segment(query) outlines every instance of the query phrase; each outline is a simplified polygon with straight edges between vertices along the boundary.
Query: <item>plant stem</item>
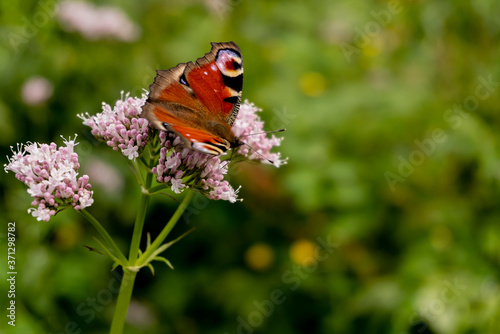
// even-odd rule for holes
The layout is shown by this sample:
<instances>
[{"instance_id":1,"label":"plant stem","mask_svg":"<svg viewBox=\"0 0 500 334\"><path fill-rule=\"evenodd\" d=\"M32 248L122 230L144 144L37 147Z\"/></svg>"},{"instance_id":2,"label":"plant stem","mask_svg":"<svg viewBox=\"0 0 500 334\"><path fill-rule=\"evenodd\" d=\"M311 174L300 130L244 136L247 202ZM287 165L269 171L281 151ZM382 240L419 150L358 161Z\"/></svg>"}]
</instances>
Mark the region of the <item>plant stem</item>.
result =
<instances>
[{"instance_id":1,"label":"plant stem","mask_svg":"<svg viewBox=\"0 0 500 334\"><path fill-rule=\"evenodd\" d=\"M177 222L183 213L194 196L195 192L193 191L187 191L187 195L177 209L174 214L158 236L148 249L137 259L136 264L137 266L141 266L145 265L148 259L157 248L161 245Z\"/></svg>"},{"instance_id":2,"label":"plant stem","mask_svg":"<svg viewBox=\"0 0 500 334\"><path fill-rule=\"evenodd\" d=\"M175 225L186 208L194 195L194 192L189 191L182 203L181 203L172 217L150 247L139 257L139 248L145 220L147 209L150 199L150 194L142 192L141 200L136 218L129 254L128 265L123 267L124 272L114 313L111 327L110 334L122 334L125 325L126 317L132 294L134 282L137 272L142 266L147 264L145 262L151 255L162 243ZM147 173L146 180L142 188L148 190L151 186L153 178L153 173ZM139 181L141 175L137 175Z\"/></svg>"},{"instance_id":3,"label":"plant stem","mask_svg":"<svg viewBox=\"0 0 500 334\"><path fill-rule=\"evenodd\" d=\"M124 275L123 275L119 293L115 309L111 326L110 334L122 334L124 327L129 304L131 299L134 283L137 272L130 271L124 268Z\"/></svg>"},{"instance_id":4,"label":"plant stem","mask_svg":"<svg viewBox=\"0 0 500 334\"><path fill-rule=\"evenodd\" d=\"M129 254L128 266L123 266L124 273L121 284L115 309L114 311L110 334L122 334L124 328L126 317L132 294L135 279L137 272L132 270L126 269L130 266L134 266L137 260L139 252L139 248L147 210L149 203L150 197L148 194L142 193L140 203L135 221L132 239ZM150 187L152 182L153 176L151 173L147 173L145 185L146 189ZM137 178L141 178L139 174Z\"/></svg>"},{"instance_id":5,"label":"plant stem","mask_svg":"<svg viewBox=\"0 0 500 334\"><path fill-rule=\"evenodd\" d=\"M163 185L160 185L153 187L148 190L149 194L149 195L153 195L160 192L161 190L168 189L169 187L165 185L161 184Z\"/></svg>"},{"instance_id":6,"label":"plant stem","mask_svg":"<svg viewBox=\"0 0 500 334\"><path fill-rule=\"evenodd\" d=\"M135 176L138 183L142 188L144 184L144 181L137 163L137 161L133 160L135 161L131 162L129 160L129 164Z\"/></svg>"},{"instance_id":7,"label":"plant stem","mask_svg":"<svg viewBox=\"0 0 500 334\"><path fill-rule=\"evenodd\" d=\"M131 265L135 265L139 251L140 242L144 225L147 210L150 199L150 194L141 194L141 200L137 214L132 238L131 246L129 252L129 261ZM145 185L146 189L147 189L151 186L153 175L148 172Z\"/></svg>"},{"instance_id":8,"label":"plant stem","mask_svg":"<svg viewBox=\"0 0 500 334\"><path fill-rule=\"evenodd\" d=\"M83 209L78 211L94 226L94 227L101 235L105 241L107 245L113 252L116 257L121 261L123 266L127 266L128 262L124 255L113 240L108 233L100 223L87 211L87 210Z\"/></svg>"}]
</instances>

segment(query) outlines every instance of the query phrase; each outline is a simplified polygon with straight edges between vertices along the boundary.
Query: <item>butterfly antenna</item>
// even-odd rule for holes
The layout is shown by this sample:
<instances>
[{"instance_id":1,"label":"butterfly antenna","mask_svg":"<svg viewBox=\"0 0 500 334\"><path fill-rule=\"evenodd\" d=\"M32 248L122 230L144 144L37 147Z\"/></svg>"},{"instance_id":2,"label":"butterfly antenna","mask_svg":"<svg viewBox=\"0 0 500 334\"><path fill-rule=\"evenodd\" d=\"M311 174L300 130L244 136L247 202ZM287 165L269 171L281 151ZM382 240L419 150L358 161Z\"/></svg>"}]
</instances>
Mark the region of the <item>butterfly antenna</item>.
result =
<instances>
[{"instance_id":1,"label":"butterfly antenna","mask_svg":"<svg viewBox=\"0 0 500 334\"><path fill-rule=\"evenodd\" d=\"M243 142L243 144L250 148L250 149L264 160L268 161L270 164L274 165L274 161L271 160L266 157L255 149L250 145L246 143Z\"/></svg>"},{"instance_id":2,"label":"butterfly antenna","mask_svg":"<svg viewBox=\"0 0 500 334\"><path fill-rule=\"evenodd\" d=\"M284 128L281 129L268 131L259 132L241 136L238 138L246 137L254 135L265 134L272 133L283 132L287 130ZM266 157L255 149L250 145L244 142L242 142L243 144L247 146L254 152L258 155L264 160L268 161L270 164L274 165L274 161L271 160Z\"/></svg>"},{"instance_id":3,"label":"butterfly antenna","mask_svg":"<svg viewBox=\"0 0 500 334\"><path fill-rule=\"evenodd\" d=\"M268 161L269 163L274 165L274 161L273 161L269 159L259 152L254 148L250 145L244 142L242 142L242 144L247 146L248 147L259 156L264 160ZM235 151L234 152L234 148L231 153L231 154L230 158L224 161L225 164L220 166L220 168L224 168L231 162ZM275 130L274 132L276 132Z\"/></svg>"},{"instance_id":4,"label":"butterfly antenna","mask_svg":"<svg viewBox=\"0 0 500 334\"><path fill-rule=\"evenodd\" d=\"M272 133L283 132L287 130L284 128L283 129L267 131L255 133L252 133L247 135L239 136L241 137L239 138L244 137L255 135L264 134Z\"/></svg>"},{"instance_id":5,"label":"butterfly antenna","mask_svg":"<svg viewBox=\"0 0 500 334\"><path fill-rule=\"evenodd\" d=\"M229 159L224 161L224 165L221 165L220 168L221 169L225 168L230 163L231 159L231 158Z\"/></svg>"}]
</instances>

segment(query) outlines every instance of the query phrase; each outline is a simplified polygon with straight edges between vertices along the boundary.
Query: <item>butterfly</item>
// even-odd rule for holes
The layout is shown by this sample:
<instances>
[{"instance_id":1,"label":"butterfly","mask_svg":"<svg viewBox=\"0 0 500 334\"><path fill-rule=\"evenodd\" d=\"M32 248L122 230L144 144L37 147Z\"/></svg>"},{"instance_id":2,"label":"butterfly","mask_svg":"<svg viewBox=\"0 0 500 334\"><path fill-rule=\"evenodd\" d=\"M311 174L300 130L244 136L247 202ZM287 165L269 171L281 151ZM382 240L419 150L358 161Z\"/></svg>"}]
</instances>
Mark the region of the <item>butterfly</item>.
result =
<instances>
[{"instance_id":1,"label":"butterfly","mask_svg":"<svg viewBox=\"0 0 500 334\"><path fill-rule=\"evenodd\" d=\"M143 116L157 129L167 131L175 134L182 138L185 146L210 155L221 155L229 149L238 147L244 144L234 134L231 127L237 116L241 101L243 81L243 61L240 49L233 41L224 43L211 43L212 49L202 57L193 62L181 63L169 70L158 70L154 82L149 86L150 92L143 109Z\"/></svg>"}]
</instances>

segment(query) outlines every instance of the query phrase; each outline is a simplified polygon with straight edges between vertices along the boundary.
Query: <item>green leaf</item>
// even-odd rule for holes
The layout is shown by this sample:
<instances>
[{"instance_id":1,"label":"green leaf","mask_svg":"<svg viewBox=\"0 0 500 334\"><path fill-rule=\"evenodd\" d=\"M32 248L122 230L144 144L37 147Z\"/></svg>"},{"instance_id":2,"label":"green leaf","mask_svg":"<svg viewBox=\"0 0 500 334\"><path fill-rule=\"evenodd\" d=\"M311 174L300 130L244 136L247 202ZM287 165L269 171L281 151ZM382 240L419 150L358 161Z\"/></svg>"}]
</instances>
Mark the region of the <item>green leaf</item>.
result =
<instances>
[{"instance_id":1,"label":"green leaf","mask_svg":"<svg viewBox=\"0 0 500 334\"><path fill-rule=\"evenodd\" d=\"M87 248L89 251L99 253L97 254L103 255L105 254L101 251L95 248L89 246L83 245L83 247Z\"/></svg>"},{"instance_id":2,"label":"green leaf","mask_svg":"<svg viewBox=\"0 0 500 334\"><path fill-rule=\"evenodd\" d=\"M114 271L120 264L118 262L114 262L113 266L112 267L111 271Z\"/></svg>"},{"instance_id":3,"label":"green leaf","mask_svg":"<svg viewBox=\"0 0 500 334\"><path fill-rule=\"evenodd\" d=\"M163 257L159 257L159 256L154 258L155 261L160 261L166 263L168 267L169 266L173 271L174 269L174 268L170 261Z\"/></svg>"},{"instance_id":4,"label":"green leaf","mask_svg":"<svg viewBox=\"0 0 500 334\"><path fill-rule=\"evenodd\" d=\"M153 277L155 274L154 268L151 263L149 263L147 264L148 268L151 270Z\"/></svg>"},{"instance_id":5,"label":"green leaf","mask_svg":"<svg viewBox=\"0 0 500 334\"><path fill-rule=\"evenodd\" d=\"M93 237L96 242L103 248L106 253L113 261L119 265L123 265L120 260L111 253L109 249L104 246L104 244L95 237Z\"/></svg>"}]
</instances>

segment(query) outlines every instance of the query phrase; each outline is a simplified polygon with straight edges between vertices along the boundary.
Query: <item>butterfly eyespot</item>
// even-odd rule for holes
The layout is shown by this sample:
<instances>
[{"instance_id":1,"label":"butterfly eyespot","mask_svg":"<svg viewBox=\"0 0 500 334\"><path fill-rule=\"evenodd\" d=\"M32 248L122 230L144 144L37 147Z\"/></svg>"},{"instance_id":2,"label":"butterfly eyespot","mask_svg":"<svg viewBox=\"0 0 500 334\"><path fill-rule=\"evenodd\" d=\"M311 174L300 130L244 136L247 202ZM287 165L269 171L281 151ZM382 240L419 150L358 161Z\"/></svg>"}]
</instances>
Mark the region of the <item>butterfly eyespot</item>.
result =
<instances>
[{"instance_id":1,"label":"butterfly eyespot","mask_svg":"<svg viewBox=\"0 0 500 334\"><path fill-rule=\"evenodd\" d=\"M237 70L240 69L242 68L240 67L242 67L240 63L235 60L233 60L232 66L233 64L233 69Z\"/></svg>"},{"instance_id":2,"label":"butterfly eyespot","mask_svg":"<svg viewBox=\"0 0 500 334\"><path fill-rule=\"evenodd\" d=\"M184 73L183 73L180 78L179 81L182 84L189 87L189 85L187 81Z\"/></svg>"},{"instance_id":3,"label":"butterfly eyespot","mask_svg":"<svg viewBox=\"0 0 500 334\"><path fill-rule=\"evenodd\" d=\"M221 70L222 74L228 77L237 77L243 73L242 63L242 59L237 53L233 51L228 49L223 49L225 50L220 50L217 56L216 61L217 67Z\"/></svg>"}]
</instances>

